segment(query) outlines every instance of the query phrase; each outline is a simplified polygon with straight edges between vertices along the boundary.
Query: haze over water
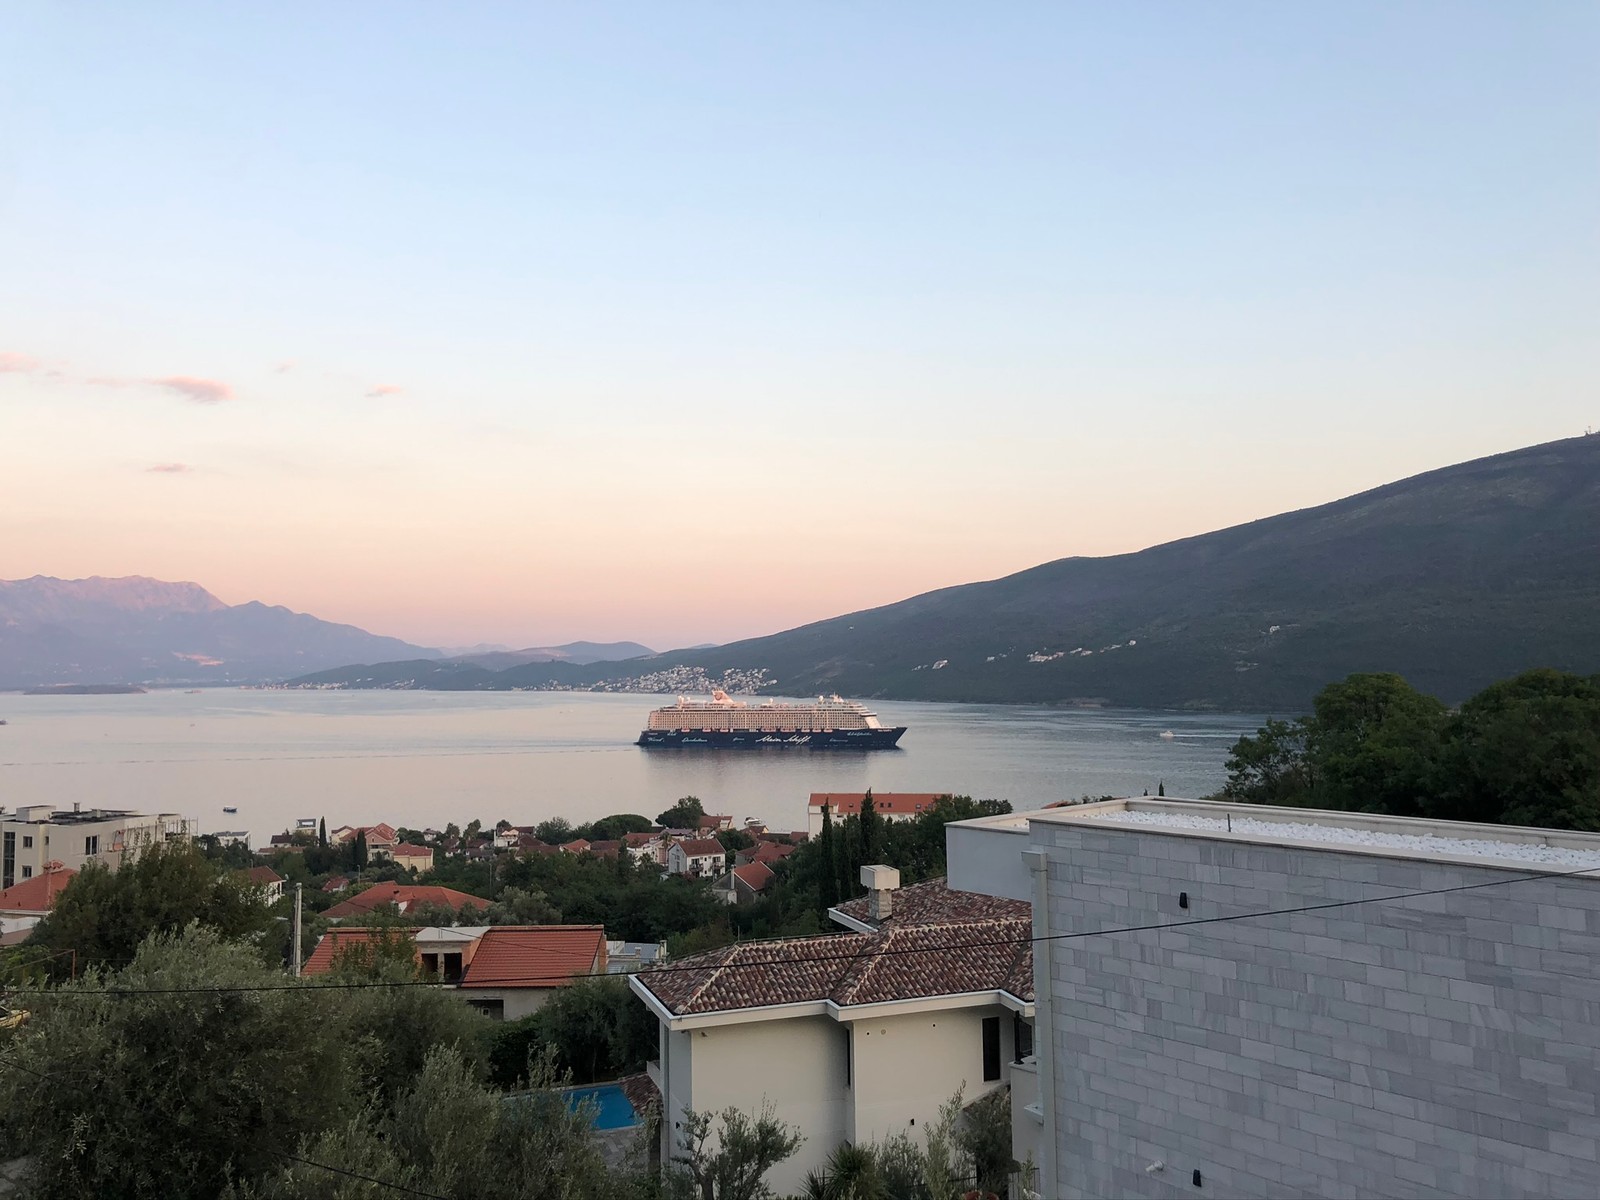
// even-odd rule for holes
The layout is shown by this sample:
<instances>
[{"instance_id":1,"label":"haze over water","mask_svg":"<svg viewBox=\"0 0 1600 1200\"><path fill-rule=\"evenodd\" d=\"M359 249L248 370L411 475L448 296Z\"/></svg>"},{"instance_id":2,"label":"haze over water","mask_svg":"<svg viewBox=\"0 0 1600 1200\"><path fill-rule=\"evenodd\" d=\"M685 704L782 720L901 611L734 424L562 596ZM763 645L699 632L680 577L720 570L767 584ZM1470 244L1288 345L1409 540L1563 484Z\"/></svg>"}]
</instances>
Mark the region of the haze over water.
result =
<instances>
[{"instance_id":1,"label":"haze over water","mask_svg":"<svg viewBox=\"0 0 1600 1200\"><path fill-rule=\"evenodd\" d=\"M811 791L930 791L1009 799L1019 810L1086 794L1136 794L1164 782L1167 795L1200 796L1222 785L1226 753L1236 737L1261 725L1259 716L883 702L874 706L886 722L909 726L900 751L870 753L643 751L632 744L649 712L669 697L575 693L486 693L209 690L198 695L168 690L128 696L0 696L0 803L9 808L34 803L175 811L198 818L201 831L248 830L255 846L301 817L326 817L329 825L383 821L411 828L505 818L522 825L561 815L576 823L626 810L652 817L682 795L697 794L711 811L761 818L778 828L804 828L806 798Z\"/></svg>"}]
</instances>

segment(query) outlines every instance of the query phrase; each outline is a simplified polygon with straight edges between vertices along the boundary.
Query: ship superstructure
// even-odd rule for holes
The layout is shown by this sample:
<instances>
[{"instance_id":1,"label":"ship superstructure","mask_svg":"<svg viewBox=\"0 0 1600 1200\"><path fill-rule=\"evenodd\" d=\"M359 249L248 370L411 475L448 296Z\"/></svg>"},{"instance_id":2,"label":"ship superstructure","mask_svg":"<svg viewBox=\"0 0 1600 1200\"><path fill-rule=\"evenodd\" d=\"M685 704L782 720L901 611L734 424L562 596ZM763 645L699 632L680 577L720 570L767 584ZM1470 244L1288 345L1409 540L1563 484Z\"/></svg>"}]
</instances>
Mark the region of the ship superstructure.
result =
<instances>
[{"instance_id":1,"label":"ship superstructure","mask_svg":"<svg viewBox=\"0 0 1600 1200\"><path fill-rule=\"evenodd\" d=\"M680 696L675 705L653 710L636 744L646 747L764 748L781 747L823 749L893 749L906 728L885 726L874 712L859 703L835 697L819 697L814 703L792 704L765 701L751 706L716 689L709 701L696 701Z\"/></svg>"}]
</instances>

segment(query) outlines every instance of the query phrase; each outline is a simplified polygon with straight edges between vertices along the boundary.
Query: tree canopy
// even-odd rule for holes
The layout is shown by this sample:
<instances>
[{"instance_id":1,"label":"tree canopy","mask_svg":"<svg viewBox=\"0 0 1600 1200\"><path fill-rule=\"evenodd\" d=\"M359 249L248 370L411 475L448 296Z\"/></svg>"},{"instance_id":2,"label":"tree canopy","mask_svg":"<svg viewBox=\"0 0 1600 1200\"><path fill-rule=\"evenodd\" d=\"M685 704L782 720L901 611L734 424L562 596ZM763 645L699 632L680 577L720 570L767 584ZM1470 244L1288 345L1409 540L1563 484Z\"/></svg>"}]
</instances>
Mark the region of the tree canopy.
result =
<instances>
[{"instance_id":1,"label":"tree canopy","mask_svg":"<svg viewBox=\"0 0 1600 1200\"><path fill-rule=\"evenodd\" d=\"M1536 669L1490 686L1452 713L1393 674L1355 675L1322 689L1311 715L1293 721L1273 720L1232 747L1223 797L1246 802L1582 830L1600 830L1600 679Z\"/></svg>"}]
</instances>

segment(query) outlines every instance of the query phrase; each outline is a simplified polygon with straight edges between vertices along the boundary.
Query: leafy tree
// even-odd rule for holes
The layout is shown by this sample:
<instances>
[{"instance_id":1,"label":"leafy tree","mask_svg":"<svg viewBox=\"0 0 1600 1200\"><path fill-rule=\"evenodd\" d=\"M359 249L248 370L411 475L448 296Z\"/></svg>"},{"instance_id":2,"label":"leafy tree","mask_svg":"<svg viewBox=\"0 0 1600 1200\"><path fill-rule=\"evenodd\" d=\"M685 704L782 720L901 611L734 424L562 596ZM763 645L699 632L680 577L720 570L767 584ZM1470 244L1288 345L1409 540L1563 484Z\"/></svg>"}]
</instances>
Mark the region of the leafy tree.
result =
<instances>
[{"instance_id":1,"label":"leafy tree","mask_svg":"<svg viewBox=\"0 0 1600 1200\"><path fill-rule=\"evenodd\" d=\"M549 845L561 845L573 840L575 833L574 827L565 819L557 817L540 822L535 828L534 835L538 840Z\"/></svg>"},{"instance_id":2,"label":"leafy tree","mask_svg":"<svg viewBox=\"0 0 1600 1200\"><path fill-rule=\"evenodd\" d=\"M997 1088L966 1107L963 1121L956 1134L956 1144L972 1163L979 1191L1001 1195L1006 1193L1010 1175L1020 1166L1012 1156L1012 1117L1011 1096L1008 1088Z\"/></svg>"},{"instance_id":3,"label":"leafy tree","mask_svg":"<svg viewBox=\"0 0 1600 1200\"><path fill-rule=\"evenodd\" d=\"M1228 773L1223 796L1239 801L1279 806L1305 804L1313 790L1315 776L1307 753L1311 722L1303 718L1293 722L1270 718L1253 736L1242 736L1232 748L1226 763Z\"/></svg>"},{"instance_id":4,"label":"leafy tree","mask_svg":"<svg viewBox=\"0 0 1600 1200\"><path fill-rule=\"evenodd\" d=\"M1434 766L1438 760L1447 711L1439 701L1416 691L1397 674L1358 674L1324 688L1315 699L1312 752L1317 773L1315 795L1318 803L1334 808L1404 815L1420 815L1436 782Z\"/></svg>"},{"instance_id":5,"label":"leafy tree","mask_svg":"<svg viewBox=\"0 0 1600 1200\"><path fill-rule=\"evenodd\" d=\"M755 844L755 839L749 834L741 830L730 830L717 831L715 837L722 845L726 854L731 855L751 847Z\"/></svg>"},{"instance_id":6,"label":"leafy tree","mask_svg":"<svg viewBox=\"0 0 1600 1200\"><path fill-rule=\"evenodd\" d=\"M31 1019L13 1040L0 1067L0 1124L9 1143L28 1146L33 1156L31 1194L41 1197L118 1196L132 1200L216 1197L236 1177L252 1177L281 1165L281 1151L354 1111L356 1098L350 1085L351 1045L336 993L288 985L279 971L265 967L248 947L228 943L217 930L195 925L179 933L157 935L139 947L132 962L119 971L91 970L55 993L30 1000Z\"/></svg>"},{"instance_id":7,"label":"leafy tree","mask_svg":"<svg viewBox=\"0 0 1600 1200\"><path fill-rule=\"evenodd\" d=\"M1548 670L1534 670L1492 685L1462 705L1447 729L1436 814L1462 820L1600 831L1600 677L1589 678Z\"/></svg>"},{"instance_id":8,"label":"leafy tree","mask_svg":"<svg viewBox=\"0 0 1600 1200\"><path fill-rule=\"evenodd\" d=\"M589 840L618 840L631 833L649 832L653 827L652 823L642 815L630 813L622 813L603 817L580 830L579 835Z\"/></svg>"},{"instance_id":9,"label":"leafy tree","mask_svg":"<svg viewBox=\"0 0 1600 1200\"><path fill-rule=\"evenodd\" d=\"M174 933L195 922L214 931L224 939L259 945L274 920L262 901L261 889L211 863L197 847L183 841L154 845L114 871L99 863L88 863L58 896L54 910L36 926L26 943L32 949L75 950L78 971L99 964L122 965L131 961L144 939L152 933ZM57 978L68 974L68 959L55 959Z\"/></svg>"},{"instance_id":10,"label":"leafy tree","mask_svg":"<svg viewBox=\"0 0 1600 1200\"><path fill-rule=\"evenodd\" d=\"M508 887L504 888L484 915L484 921L489 924L535 925L544 924L558 924L562 922L562 914L542 891Z\"/></svg>"},{"instance_id":11,"label":"leafy tree","mask_svg":"<svg viewBox=\"0 0 1600 1200\"><path fill-rule=\"evenodd\" d=\"M699 1200L763 1200L773 1194L765 1183L765 1175L772 1167L792 1156L804 1140L799 1131L778 1121L769 1105L753 1118L731 1107L720 1114L721 1128L713 1150L711 1146L715 1117L709 1113L686 1111L682 1120L685 1151L672 1159L688 1177Z\"/></svg>"},{"instance_id":12,"label":"leafy tree","mask_svg":"<svg viewBox=\"0 0 1600 1200\"><path fill-rule=\"evenodd\" d=\"M672 807L657 815L656 824L666 828L697 828L699 820L705 815L702 803L696 796L690 795L682 798Z\"/></svg>"}]
</instances>

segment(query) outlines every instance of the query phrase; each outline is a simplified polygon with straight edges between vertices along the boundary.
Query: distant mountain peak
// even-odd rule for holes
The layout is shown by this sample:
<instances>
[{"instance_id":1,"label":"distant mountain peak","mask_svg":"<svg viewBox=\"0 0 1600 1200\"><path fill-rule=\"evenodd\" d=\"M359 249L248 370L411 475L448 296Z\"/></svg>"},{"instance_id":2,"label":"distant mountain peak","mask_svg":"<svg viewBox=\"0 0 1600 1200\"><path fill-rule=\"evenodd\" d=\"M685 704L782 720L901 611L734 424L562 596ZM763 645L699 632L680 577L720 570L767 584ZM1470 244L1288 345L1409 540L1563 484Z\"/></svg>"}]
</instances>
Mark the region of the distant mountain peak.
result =
<instances>
[{"instance_id":1,"label":"distant mountain peak","mask_svg":"<svg viewBox=\"0 0 1600 1200\"><path fill-rule=\"evenodd\" d=\"M143 576L105 577L101 576L73 579L36 575L22 580L0 580L0 609L9 608L28 597L37 606L56 604L85 604L108 605L127 610L163 609L186 612L214 612L229 606L197 583L188 581L170 582Z\"/></svg>"}]
</instances>

